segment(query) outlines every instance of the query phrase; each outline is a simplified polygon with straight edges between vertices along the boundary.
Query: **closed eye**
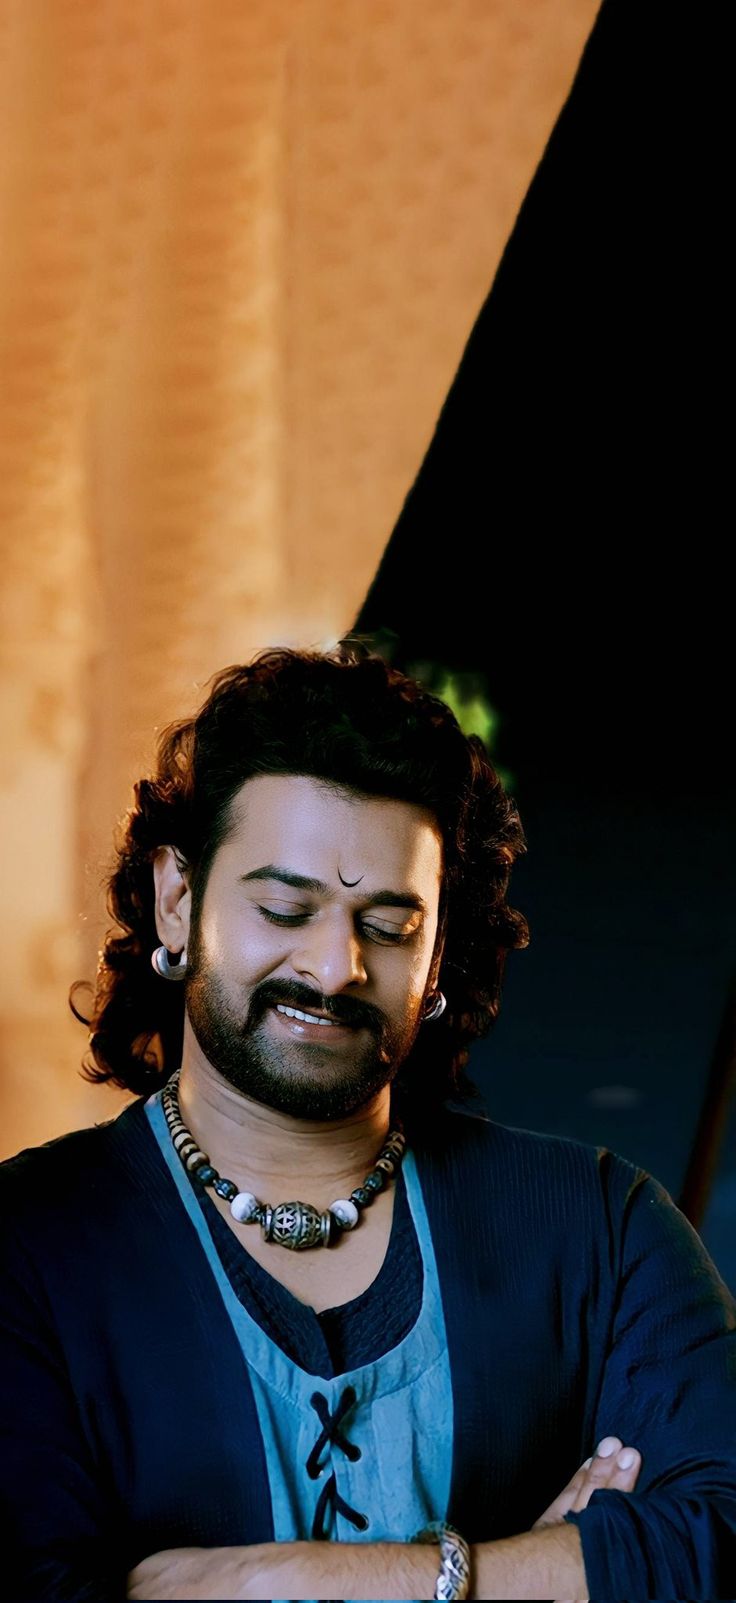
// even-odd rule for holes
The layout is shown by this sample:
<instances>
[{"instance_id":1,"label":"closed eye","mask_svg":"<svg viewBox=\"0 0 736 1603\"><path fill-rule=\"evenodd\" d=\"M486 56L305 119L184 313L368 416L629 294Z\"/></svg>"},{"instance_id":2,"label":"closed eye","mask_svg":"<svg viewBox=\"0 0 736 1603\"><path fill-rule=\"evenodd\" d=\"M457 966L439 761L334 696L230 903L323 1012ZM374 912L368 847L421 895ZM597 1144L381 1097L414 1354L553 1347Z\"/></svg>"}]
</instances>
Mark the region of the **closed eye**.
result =
<instances>
[{"instance_id":1,"label":"closed eye","mask_svg":"<svg viewBox=\"0 0 736 1603\"><path fill-rule=\"evenodd\" d=\"M405 931L369 923L363 921L362 929L369 939L382 943L395 944L401 944L410 941L416 933L416 928Z\"/></svg>"},{"instance_id":2,"label":"closed eye","mask_svg":"<svg viewBox=\"0 0 736 1603\"><path fill-rule=\"evenodd\" d=\"M276 924L290 926L295 926L306 921L308 914L304 912L300 912L292 914L288 914L276 912L261 905L260 904L258 909L265 919Z\"/></svg>"},{"instance_id":3,"label":"closed eye","mask_svg":"<svg viewBox=\"0 0 736 1603\"><path fill-rule=\"evenodd\" d=\"M394 926L385 926L362 919L360 926L363 934L373 941L389 944L401 944L409 941L417 932L416 926L406 930L398 929ZM289 914L278 912L259 904L258 910L267 921L280 926L295 928L306 923L311 914L304 911Z\"/></svg>"}]
</instances>

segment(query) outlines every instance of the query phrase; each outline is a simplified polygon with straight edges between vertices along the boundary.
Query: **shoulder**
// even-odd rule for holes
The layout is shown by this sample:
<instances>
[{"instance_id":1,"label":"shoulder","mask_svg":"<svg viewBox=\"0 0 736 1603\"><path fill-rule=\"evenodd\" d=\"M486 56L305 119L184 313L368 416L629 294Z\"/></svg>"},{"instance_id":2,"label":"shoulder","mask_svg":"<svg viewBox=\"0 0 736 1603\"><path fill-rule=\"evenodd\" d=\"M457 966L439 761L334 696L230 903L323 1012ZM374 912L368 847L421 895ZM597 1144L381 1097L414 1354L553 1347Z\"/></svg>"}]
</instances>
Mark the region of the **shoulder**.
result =
<instances>
[{"instance_id":1,"label":"shoulder","mask_svg":"<svg viewBox=\"0 0 736 1603\"><path fill-rule=\"evenodd\" d=\"M504 1228L544 1242L550 1249L557 1239L565 1252L576 1241L581 1253L592 1250L609 1264L612 1273L621 1272L629 1253L637 1253L660 1241L692 1263L692 1252L706 1254L701 1241L664 1187L647 1171L617 1152L572 1138L500 1124L485 1114L447 1107L440 1131L415 1147L422 1183L447 1205L473 1206L476 1210L491 1211Z\"/></svg>"},{"instance_id":2,"label":"shoulder","mask_svg":"<svg viewBox=\"0 0 736 1603\"><path fill-rule=\"evenodd\" d=\"M148 1126L143 1099L137 1099L114 1118L90 1127L67 1133L37 1147L25 1149L0 1164L0 1219L12 1227L12 1233L53 1233L54 1223L61 1215L69 1227L77 1211L87 1215L112 1193L124 1191L138 1170L156 1166L155 1144Z\"/></svg>"},{"instance_id":3,"label":"shoulder","mask_svg":"<svg viewBox=\"0 0 736 1603\"><path fill-rule=\"evenodd\" d=\"M665 1287L683 1289L697 1282L702 1295L733 1319L736 1305L699 1235L663 1184L648 1171L611 1149L570 1138L500 1124L483 1114L448 1109L443 1137L444 1153L435 1182L442 1188L456 1183L501 1217L506 1230L521 1225L550 1251L556 1239L567 1252L572 1242L582 1259L592 1252L614 1280L641 1281L650 1297L657 1279ZM430 1173L438 1159L429 1156Z\"/></svg>"},{"instance_id":4,"label":"shoulder","mask_svg":"<svg viewBox=\"0 0 736 1603\"><path fill-rule=\"evenodd\" d=\"M441 1130L419 1139L418 1152L419 1158L448 1168L465 1168L481 1180L523 1189L531 1203L535 1197L549 1199L551 1195L580 1199L580 1191L610 1198L612 1203L624 1209L634 1194L652 1179L649 1173L613 1150L571 1138L499 1123L486 1114L448 1105L444 1111Z\"/></svg>"}]
</instances>

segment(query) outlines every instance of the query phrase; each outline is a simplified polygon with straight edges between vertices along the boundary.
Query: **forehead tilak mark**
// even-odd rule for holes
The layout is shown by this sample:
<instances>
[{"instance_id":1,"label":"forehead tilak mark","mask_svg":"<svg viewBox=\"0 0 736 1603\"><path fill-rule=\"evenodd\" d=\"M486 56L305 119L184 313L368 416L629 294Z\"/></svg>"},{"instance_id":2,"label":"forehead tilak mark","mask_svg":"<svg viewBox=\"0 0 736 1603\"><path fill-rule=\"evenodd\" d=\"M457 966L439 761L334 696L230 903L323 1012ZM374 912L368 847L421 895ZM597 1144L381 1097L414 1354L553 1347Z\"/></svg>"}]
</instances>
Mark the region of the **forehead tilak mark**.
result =
<instances>
[{"instance_id":1,"label":"forehead tilak mark","mask_svg":"<svg viewBox=\"0 0 736 1603\"><path fill-rule=\"evenodd\" d=\"M338 865L338 875L342 885L347 888L353 888L360 883L365 876L365 874L361 875L358 879L351 881L344 879Z\"/></svg>"}]
</instances>

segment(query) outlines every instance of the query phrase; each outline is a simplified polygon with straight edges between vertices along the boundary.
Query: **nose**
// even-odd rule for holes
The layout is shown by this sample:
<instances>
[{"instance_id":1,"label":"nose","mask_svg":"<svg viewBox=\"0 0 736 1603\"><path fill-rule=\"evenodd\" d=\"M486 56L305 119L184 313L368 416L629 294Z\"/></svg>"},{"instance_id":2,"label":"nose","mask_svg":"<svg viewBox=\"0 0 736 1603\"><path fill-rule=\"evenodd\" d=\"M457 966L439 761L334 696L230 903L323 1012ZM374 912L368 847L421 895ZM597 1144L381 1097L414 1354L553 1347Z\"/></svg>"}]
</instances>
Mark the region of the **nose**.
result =
<instances>
[{"instance_id":1,"label":"nose","mask_svg":"<svg viewBox=\"0 0 736 1603\"><path fill-rule=\"evenodd\" d=\"M325 996L339 993L351 985L365 984L367 976L361 943L351 917L337 910L333 910L300 931L300 945L292 952L292 963L296 972L302 977L311 978Z\"/></svg>"}]
</instances>

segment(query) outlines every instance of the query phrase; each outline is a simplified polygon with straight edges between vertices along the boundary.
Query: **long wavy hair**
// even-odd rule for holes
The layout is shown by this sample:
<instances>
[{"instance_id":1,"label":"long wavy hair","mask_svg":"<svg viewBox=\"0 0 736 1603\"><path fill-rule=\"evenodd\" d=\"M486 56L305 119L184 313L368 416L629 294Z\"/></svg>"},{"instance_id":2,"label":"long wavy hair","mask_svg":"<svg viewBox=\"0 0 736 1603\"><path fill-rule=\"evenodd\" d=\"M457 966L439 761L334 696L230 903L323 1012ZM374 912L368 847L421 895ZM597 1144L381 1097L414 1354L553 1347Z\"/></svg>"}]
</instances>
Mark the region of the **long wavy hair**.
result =
<instances>
[{"instance_id":1,"label":"long wavy hair","mask_svg":"<svg viewBox=\"0 0 736 1603\"><path fill-rule=\"evenodd\" d=\"M187 870L192 891L192 916L196 921L213 858L229 830L232 801L246 780L259 775L307 775L364 794L404 800L432 810L445 846L439 936L446 939L438 982L449 1003L443 1018L421 1030L395 1084L405 1108L427 1112L446 1099L473 1095L464 1071L471 1043L487 1032L498 1013L506 953L528 942L526 919L507 904L507 889L512 862L525 847L519 817L477 736L465 736L447 705L375 655L344 644L327 653L275 649L260 653L250 665L229 667L214 677L208 697L195 717L172 725L159 736L155 773L134 785L134 802L123 822L108 891L108 910L115 923L101 951L89 1018L75 1005L81 981L71 989L71 1010L91 1030L83 1074L95 1083L107 1082L147 1095L169 1077L181 1060L186 987L163 983L153 970L150 953L158 943L154 914L153 858L160 846L171 845Z\"/></svg>"}]
</instances>

